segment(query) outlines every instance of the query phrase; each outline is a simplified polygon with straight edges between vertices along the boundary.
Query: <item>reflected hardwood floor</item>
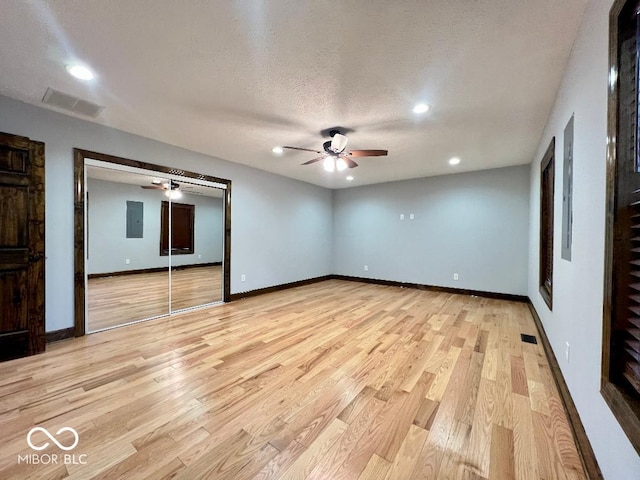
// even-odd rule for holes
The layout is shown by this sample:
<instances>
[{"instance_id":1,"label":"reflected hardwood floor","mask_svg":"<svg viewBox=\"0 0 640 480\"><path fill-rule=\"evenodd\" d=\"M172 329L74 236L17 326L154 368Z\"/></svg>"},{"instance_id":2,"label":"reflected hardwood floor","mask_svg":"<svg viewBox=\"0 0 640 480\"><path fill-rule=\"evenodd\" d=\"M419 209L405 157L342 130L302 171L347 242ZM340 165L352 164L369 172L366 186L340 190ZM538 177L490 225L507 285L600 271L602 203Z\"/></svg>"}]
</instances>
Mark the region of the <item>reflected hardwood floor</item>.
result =
<instances>
[{"instance_id":1,"label":"reflected hardwood floor","mask_svg":"<svg viewBox=\"0 0 640 480\"><path fill-rule=\"evenodd\" d=\"M157 272L96 278L88 280L88 312L87 331L91 332L167 314L169 310L169 272ZM222 301L222 286L221 265L182 269L177 268L172 271L172 310L176 310Z\"/></svg>"},{"instance_id":2,"label":"reflected hardwood floor","mask_svg":"<svg viewBox=\"0 0 640 480\"><path fill-rule=\"evenodd\" d=\"M51 344L45 354L0 364L0 478L149 479L390 479L583 479L584 475L561 402L541 345L521 343L520 333L538 335L526 304L442 293L332 280ZM84 455L85 464L19 465L16 456L34 453L25 443L28 430L37 425L54 432L65 426L76 428L80 440L73 454ZM48 440L38 432L32 439L38 445ZM59 447L51 446L42 452L63 454Z\"/></svg>"}]
</instances>

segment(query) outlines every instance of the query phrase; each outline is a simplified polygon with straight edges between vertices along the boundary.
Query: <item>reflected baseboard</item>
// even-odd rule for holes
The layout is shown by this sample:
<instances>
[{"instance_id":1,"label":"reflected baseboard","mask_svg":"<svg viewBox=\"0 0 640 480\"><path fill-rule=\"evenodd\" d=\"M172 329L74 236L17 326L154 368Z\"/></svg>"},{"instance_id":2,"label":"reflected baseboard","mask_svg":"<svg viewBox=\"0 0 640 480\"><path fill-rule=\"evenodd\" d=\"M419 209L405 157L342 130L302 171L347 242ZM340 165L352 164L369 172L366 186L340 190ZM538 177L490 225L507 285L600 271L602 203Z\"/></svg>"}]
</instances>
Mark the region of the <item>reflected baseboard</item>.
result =
<instances>
[{"instance_id":1,"label":"reflected baseboard","mask_svg":"<svg viewBox=\"0 0 640 480\"><path fill-rule=\"evenodd\" d=\"M100 273L88 274L88 279L100 278L116 276L141 274L156 273L166 272L169 267L157 267L153 268L129 270L114 272ZM212 262L210 263L204 263L173 266L172 271L192 268L196 268L217 266L221 266L223 262Z\"/></svg>"}]
</instances>

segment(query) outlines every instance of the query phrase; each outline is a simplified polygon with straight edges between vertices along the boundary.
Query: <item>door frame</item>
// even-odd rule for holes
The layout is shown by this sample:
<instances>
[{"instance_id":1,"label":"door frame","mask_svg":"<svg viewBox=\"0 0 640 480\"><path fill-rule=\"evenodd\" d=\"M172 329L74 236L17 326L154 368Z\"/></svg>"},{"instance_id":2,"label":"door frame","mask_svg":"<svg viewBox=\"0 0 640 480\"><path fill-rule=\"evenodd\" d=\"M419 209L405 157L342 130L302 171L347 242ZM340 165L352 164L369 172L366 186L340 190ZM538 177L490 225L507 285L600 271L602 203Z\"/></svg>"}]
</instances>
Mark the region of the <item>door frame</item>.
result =
<instances>
[{"instance_id":1,"label":"door frame","mask_svg":"<svg viewBox=\"0 0 640 480\"><path fill-rule=\"evenodd\" d=\"M178 175L183 177L225 185L225 192L223 196L224 222L223 249L223 302L231 301L230 286L231 230L231 180L183 170L86 150L74 147L74 303L74 336L78 337L86 334L86 306L85 238L85 201L86 195L85 172L85 159L91 159L114 164L171 175Z\"/></svg>"}]
</instances>

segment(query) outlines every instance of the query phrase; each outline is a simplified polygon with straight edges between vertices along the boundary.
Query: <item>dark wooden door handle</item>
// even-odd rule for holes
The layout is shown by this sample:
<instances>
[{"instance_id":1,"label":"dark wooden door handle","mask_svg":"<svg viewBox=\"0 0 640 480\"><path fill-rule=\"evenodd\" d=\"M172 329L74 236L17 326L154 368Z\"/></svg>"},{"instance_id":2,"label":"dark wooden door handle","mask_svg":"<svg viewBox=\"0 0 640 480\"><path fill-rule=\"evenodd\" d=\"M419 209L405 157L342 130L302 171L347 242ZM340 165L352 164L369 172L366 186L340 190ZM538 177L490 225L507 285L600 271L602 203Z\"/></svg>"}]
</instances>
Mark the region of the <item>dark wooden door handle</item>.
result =
<instances>
[{"instance_id":1,"label":"dark wooden door handle","mask_svg":"<svg viewBox=\"0 0 640 480\"><path fill-rule=\"evenodd\" d=\"M31 254L29 257L29 261L31 262L35 262L41 259L42 258L42 254L38 253L34 254Z\"/></svg>"}]
</instances>

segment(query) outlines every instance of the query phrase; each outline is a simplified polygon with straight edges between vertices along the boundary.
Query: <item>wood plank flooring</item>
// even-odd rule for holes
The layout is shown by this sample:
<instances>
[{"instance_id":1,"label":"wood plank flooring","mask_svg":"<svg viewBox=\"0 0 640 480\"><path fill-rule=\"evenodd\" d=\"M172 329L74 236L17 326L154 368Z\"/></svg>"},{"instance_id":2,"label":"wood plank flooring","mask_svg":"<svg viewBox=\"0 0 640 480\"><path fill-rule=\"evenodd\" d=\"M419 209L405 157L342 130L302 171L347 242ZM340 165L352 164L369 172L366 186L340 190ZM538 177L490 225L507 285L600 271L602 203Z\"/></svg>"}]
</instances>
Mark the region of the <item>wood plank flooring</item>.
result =
<instances>
[{"instance_id":1,"label":"wood plank flooring","mask_svg":"<svg viewBox=\"0 0 640 480\"><path fill-rule=\"evenodd\" d=\"M168 314L169 310L169 276L168 272L145 273L94 278L88 280L88 314L87 331L92 332L120 325ZM222 271L221 266L173 269L171 277L171 309L176 310L222 301Z\"/></svg>"},{"instance_id":2,"label":"wood plank flooring","mask_svg":"<svg viewBox=\"0 0 640 480\"><path fill-rule=\"evenodd\" d=\"M450 294L332 280L107 331L50 345L46 354L0 364L0 478L5 479L269 479L376 479L380 480L441 479L580 479L584 476L563 408L541 345L521 343L520 333L538 335L526 304ZM28 448L26 434L34 426L44 427L65 446L73 440L68 433L55 434L61 427L72 427L79 433L79 443L72 452L64 452L53 444L38 453ZM18 457L36 453L57 454L72 453L85 463L18 464ZM39 447L49 440L39 431L31 439Z\"/></svg>"}]
</instances>

